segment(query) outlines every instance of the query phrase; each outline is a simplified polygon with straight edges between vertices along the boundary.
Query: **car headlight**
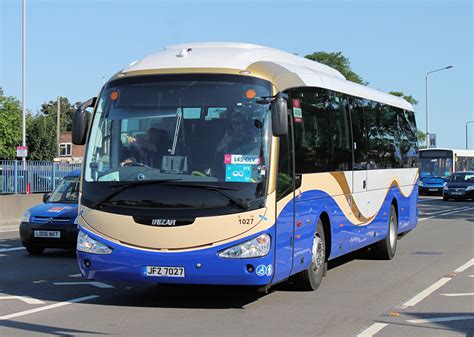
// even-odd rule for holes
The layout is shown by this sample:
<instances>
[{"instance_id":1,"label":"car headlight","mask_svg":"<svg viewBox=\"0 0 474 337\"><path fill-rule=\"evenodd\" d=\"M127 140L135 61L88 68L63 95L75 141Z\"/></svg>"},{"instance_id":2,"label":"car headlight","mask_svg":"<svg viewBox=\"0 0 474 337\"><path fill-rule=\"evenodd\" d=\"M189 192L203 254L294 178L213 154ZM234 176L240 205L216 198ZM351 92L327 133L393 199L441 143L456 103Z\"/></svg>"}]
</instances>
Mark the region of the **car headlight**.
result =
<instances>
[{"instance_id":1,"label":"car headlight","mask_svg":"<svg viewBox=\"0 0 474 337\"><path fill-rule=\"evenodd\" d=\"M77 250L82 252L96 254L110 254L112 253L112 249L104 244L92 238L85 233L81 231L80 231L78 235L77 244Z\"/></svg>"},{"instance_id":2,"label":"car headlight","mask_svg":"<svg viewBox=\"0 0 474 337\"><path fill-rule=\"evenodd\" d=\"M263 234L253 239L248 241L229 248L219 253L219 256L225 258L246 258L261 257L267 255L270 249L270 244L271 240L269 234Z\"/></svg>"},{"instance_id":3,"label":"car headlight","mask_svg":"<svg viewBox=\"0 0 474 337\"><path fill-rule=\"evenodd\" d=\"M31 213L29 211L25 211L22 215L21 220L21 222L29 222L30 220Z\"/></svg>"},{"instance_id":4,"label":"car headlight","mask_svg":"<svg viewBox=\"0 0 474 337\"><path fill-rule=\"evenodd\" d=\"M474 185L471 185L466 187L466 191L469 191L474 190Z\"/></svg>"},{"instance_id":5,"label":"car headlight","mask_svg":"<svg viewBox=\"0 0 474 337\"><path fill-rule=\"evenodd\" d=\"M419 179L418 184L419 186L423 186L423 182L420 180Z\"/></svg>"},{"instance_id":6,"label":"car headlight","mask_svg":"<svg viewBox=\"0 0 474 337\"><path fill-rule=\"evenodd\" d=\"M446 183L445 183L443 187L444 192L445 191L448 190L448 187Z\"/></svg>"}]
</instances>

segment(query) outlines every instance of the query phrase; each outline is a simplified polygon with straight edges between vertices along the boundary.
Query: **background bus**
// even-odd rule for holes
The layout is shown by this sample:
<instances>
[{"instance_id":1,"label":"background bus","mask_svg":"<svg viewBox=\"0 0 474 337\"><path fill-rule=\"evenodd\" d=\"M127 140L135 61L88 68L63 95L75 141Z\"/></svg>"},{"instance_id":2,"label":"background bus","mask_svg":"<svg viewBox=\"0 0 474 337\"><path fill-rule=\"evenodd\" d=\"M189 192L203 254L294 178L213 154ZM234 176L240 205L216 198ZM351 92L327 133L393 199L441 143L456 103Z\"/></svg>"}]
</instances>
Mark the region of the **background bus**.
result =
<instances>
[{"instance_id":1,"label":"background bus","mask_svg":"<svg viewBox=\"0 0 474 337\"><path fill-rule=\"evenodd\" d=\"M392 259L395 253L398 235L414 228L417 222L418 175L416 126L412 106L403 99L348 81L337 71L321 64L279 50L255 45L231 43L197 43L170 47L134 63L122 70L105 84L98 99L94 98L83 104L74 116L73 143L87 145L81 190L77 257L82 274L88 279L108 279L162 283L268 286L291 278L303 289L317 289L325 273L327 261L370 245L375 258ZM88 133L88 106L94 106L93 120Z\"/></svg>"},{"instance_id":2,"label":"background bus","mask_svg":"<svg viewBox=\"0 0 474 337\"><path fill-rule=\"evenodd\" d=\"M474 171L474 150L462 150L439 148L431 148L429 149L420 149L419 154L420 170L419 189L420 193L434 193L441 194L445 183L448 177L455 172Z\"/></svg>"}]
</instances>

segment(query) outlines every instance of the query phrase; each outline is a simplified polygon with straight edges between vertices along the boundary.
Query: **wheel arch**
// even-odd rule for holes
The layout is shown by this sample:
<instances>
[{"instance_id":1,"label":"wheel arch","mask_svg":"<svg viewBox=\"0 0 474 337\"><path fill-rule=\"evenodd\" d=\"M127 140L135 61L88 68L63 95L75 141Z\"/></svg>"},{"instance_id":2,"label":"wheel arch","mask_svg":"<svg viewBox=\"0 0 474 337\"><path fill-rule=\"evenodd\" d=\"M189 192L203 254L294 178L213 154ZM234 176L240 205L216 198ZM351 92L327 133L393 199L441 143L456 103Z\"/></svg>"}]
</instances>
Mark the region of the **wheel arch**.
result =
<instances>
[{"instance_id":1,"label":"wheel arch","mask_svg":"<svg viewBox=\"0 0 474 337\"><path fill-rule=\"evenodd\" d=\"M319 216L323 225L324 234L325 238L326 256L326 260L328 260L331 253L332 234L330 220L328 215L326 211L322 211L320 215Z\"/></svg>"}]
</instances>

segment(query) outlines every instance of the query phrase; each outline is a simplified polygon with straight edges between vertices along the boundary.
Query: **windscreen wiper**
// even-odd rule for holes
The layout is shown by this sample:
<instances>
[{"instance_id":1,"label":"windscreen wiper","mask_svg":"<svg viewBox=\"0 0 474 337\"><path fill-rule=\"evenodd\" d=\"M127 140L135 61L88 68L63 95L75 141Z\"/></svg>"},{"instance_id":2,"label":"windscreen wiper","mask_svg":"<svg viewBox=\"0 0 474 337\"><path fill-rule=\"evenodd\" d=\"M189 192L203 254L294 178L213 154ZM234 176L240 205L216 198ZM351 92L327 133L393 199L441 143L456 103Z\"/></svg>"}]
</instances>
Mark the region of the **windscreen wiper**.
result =
<instances>
[{"instance_id":1,"label":"windscreen wiper","mask_svg":"<svg viewBox=\"0 0 474 337\"><path fill-rule=\"evenodd\" d=\"M206 185L186 183L170 183L172 184L167 183L167 185L180 186L186 187L203 189L216 192L227 198L231 203L244 209L247 210L250 208L250 202L237 198L228 193L229 190L237 191L239 190L235 188L213 185Z\"/></svg>"},{"instance_id":2,"label":"windscreen wiper","mask_svg":"<svg viewBox=\"0 0 474 337\"><path fill-rule=\"evenodd\" d=\"M181 178L175 178L177 179L172 179L150 180L126 181L111 185L107 186L110 188L114 188L117 187L117 189L108 195L104 198L95 203L91 208L97 209L105 203L109 201L116 196L126 190L133 187L140 186L158 184L162 184L182 180Z\"/></svg>"}]
</instances>

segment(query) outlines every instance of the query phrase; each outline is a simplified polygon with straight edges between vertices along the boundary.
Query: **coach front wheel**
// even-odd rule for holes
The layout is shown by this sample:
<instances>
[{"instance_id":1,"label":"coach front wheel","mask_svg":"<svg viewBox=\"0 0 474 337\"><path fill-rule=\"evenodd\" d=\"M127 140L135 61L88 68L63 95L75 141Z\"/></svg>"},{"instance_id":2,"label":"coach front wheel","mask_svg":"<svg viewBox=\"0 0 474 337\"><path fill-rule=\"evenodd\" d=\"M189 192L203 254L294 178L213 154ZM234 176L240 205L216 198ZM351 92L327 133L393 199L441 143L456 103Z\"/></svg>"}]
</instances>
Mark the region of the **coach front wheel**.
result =
<instances>
[{"instance_id":1,"label":"coach front wheel","mask_svg":"<svg viewBox=\"0 0 474 337\"><path fill-rule=\"evenodd\" d=\"M322 279L325 274L326 266L326 253L325 238L323 226L321 219L319 219L314 237L313 236L312 255L311 262L309 268L301 272L293 277L294 283L302 290L310 291L315 290L320 286Z\"/></svg>"}]
</instances>

